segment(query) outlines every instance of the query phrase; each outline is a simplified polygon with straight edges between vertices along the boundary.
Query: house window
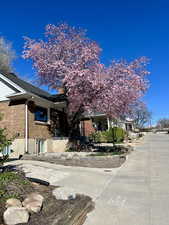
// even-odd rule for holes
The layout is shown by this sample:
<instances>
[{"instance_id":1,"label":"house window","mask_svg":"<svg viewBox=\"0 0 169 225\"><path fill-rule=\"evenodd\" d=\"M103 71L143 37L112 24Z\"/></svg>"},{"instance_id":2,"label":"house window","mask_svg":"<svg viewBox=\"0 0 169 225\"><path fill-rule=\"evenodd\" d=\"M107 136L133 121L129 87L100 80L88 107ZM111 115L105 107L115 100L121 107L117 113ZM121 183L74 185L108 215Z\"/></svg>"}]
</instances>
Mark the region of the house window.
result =
<instances>
[{"instance_id":1,"label":"house window","mask_svg":"<svg viewBox=\"0 0 169 225\"><path fill-rule=\"evenodd\" d=\"M36 143L37 147L36 145L36 150L38 154L43 153L47 152L46 151L46 140L44 139L36 139Z\"/></svg>"},{"instance_id":2,"label":"house window","mask_svg":"<svg viewBox=\"0 0 169 225\"><path fill-rule=\"evenodd\" d=\"M124 124L126 125L126 130L128 131L132 131L132 124L128 123Z\"/></svg>"},{"instance_id":3,"label":"house window","mask_svg":"<svg viewBox=\"0 0 169 225\"><path fill-rule=\"evenodd\" d=\"M35 121L46 122L48 122L48 109L46 108L41 107L37 106L35 109Z\"/></svg>"},{"instance_id":4,"label":"house window","mask_svg":"<svg viewBox=\"0 0 169 225\"><path fill-rule=\"evenodd\" d=\"M3 155L9 155L11 152L10 146L11 148L10 144L9 146L7 146L3 149L2 154Z\"/></svg>"}]
</instances>

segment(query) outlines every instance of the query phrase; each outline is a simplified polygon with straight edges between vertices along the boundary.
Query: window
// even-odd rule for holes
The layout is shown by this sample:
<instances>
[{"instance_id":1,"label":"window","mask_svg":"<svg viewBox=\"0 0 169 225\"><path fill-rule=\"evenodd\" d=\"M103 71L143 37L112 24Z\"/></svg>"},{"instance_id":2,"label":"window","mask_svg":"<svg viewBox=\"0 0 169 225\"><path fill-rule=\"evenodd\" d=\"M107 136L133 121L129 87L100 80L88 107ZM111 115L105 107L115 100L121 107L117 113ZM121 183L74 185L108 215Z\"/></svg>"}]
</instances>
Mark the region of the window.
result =
<instances>
[{"instance_id":1,"label":"window","mask_svg":"<svg viewBox=\"0 0 169 225\"><path fill-rule=\"evenodd\" d=\"M3 149L2 154L4 155L8 155L12 152L10 148L12 146L7 146Z\"/></svg>"},{"instance_id":2,"label":"window","mask_svg":"<svg viewBox=\"0 0 169 225\"><path fill-rule=\"evenodd\" d=\"M36 150L38 154L46 152L46 143L45 139L36 139L37 148L36 146L37 149L38 150Z\"/></svg>"},{"instance_id":3,"label":"window","mask_svg":"<svg viewBox=\"0 0 169 225\"><path fill-rule=\"evenodd\" d=\"M46 122L48 122L48 109L41 107L37 106L35 109L35 121Z\"/></svg>"}]
</instances>

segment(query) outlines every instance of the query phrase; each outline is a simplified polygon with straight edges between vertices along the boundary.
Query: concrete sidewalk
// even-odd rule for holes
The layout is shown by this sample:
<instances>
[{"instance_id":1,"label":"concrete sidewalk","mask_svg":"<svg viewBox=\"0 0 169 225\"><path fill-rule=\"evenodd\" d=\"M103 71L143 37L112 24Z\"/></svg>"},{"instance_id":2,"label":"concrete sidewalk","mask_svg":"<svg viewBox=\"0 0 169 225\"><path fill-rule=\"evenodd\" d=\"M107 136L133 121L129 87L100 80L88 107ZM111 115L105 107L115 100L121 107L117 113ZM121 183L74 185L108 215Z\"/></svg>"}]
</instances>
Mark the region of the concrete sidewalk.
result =
<instances>
[{"instance_id":1,"label":"concrete sidewalk","mask_svg":"<svg viewBox=\"0 0 169 225\"><path fill-rule=\"evenodd\" d=\"M16 161L11 163L22 166L28 176L40 178L48 181L52 184L66 187L78 193L86 194L92 197L96 204L96 207L94 211L90 213L84 225L169 225L169 136L166 134L150 134L144 138L143 143L136 147L136 151L132 152L127 161L122 167L110 170L73 167L66 167L42 162L28 161Z\"/></svg>"}]
</instances>

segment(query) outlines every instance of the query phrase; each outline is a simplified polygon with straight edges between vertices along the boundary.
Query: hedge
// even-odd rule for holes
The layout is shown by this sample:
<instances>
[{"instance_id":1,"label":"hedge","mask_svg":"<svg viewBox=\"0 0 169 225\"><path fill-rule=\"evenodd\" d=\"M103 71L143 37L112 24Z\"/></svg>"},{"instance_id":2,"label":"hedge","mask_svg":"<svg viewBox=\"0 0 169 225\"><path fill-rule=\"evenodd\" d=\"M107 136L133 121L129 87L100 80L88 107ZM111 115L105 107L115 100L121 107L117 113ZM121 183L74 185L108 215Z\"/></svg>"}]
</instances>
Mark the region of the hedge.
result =
<instances>
[{"instance_id":1,"label":"hedge","mask_svg":"<svg viewBox=\"0 0 169 225\"><path fill-rule=\"evenodd\" d=\"M94 142L102 142L115 143L119 143L123 142L125 137L126 133L122 128L117 127L113 127L106 131L98 131L94 133L92 133L90 137L91 137Z\"/></svg>"}]
</instances>

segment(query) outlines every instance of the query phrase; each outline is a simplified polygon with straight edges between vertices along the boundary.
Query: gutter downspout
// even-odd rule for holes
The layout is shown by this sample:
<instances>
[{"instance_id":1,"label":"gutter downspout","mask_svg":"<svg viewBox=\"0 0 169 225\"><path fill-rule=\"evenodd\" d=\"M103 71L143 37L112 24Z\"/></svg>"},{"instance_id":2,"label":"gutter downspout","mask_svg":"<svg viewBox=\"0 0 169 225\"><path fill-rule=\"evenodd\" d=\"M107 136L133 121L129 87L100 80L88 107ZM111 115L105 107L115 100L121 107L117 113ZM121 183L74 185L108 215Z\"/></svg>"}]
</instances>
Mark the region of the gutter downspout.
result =
<instances>
[{"instance_id":1,"label":"gutter downspout","mask_svg":"<svg viewBox=\"0 0 169 225\"><path fill-rule=\"evenodd\" d=\"M111 127L111 124L110 119L111 118L107 117L107 121L108 131Z\"/></svg>"},{"instance_id":2,"label":"gutter downspout","mask_svg":"<svg viewBox=\"0 0 169 225\"><path fill-rule=\"evenodd\" d=\"M30 100L27 100L25 104L25 153L28 153L28 101Z\"/></svg>"}]
</instances>

